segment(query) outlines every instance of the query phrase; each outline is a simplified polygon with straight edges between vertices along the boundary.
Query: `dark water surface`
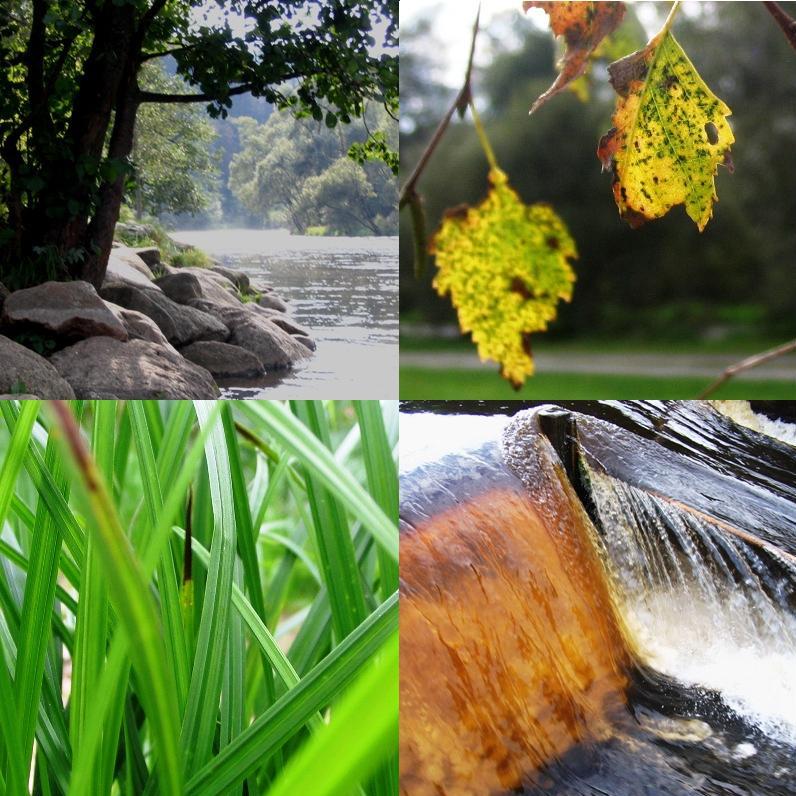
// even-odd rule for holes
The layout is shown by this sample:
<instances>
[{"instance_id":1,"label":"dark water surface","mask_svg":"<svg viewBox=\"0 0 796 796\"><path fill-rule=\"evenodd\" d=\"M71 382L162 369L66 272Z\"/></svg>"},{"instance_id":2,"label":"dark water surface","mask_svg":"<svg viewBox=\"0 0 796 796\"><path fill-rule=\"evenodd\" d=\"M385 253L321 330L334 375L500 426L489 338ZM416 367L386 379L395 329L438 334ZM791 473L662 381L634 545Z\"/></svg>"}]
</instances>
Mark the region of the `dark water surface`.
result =
<instances>
[{"instance_id":1,"label":"dark water surface","mask_svg":"<svg viewBox=\"0 0 796 796\"><path fill-rule=\"evenodd\" d=\"M340 398L394 398L398 392L398 237L365 237L355 238L294 236L283 230L224 229L173 233L174 239L199 247L228 267L244 271L252 278L269 283L288 302L290 316L309 329L318 346L314 356L288 373L276 374L254 384L224 389L224 398L254 397L283 398L305 397Z\"/></svg>"}]
</instances>

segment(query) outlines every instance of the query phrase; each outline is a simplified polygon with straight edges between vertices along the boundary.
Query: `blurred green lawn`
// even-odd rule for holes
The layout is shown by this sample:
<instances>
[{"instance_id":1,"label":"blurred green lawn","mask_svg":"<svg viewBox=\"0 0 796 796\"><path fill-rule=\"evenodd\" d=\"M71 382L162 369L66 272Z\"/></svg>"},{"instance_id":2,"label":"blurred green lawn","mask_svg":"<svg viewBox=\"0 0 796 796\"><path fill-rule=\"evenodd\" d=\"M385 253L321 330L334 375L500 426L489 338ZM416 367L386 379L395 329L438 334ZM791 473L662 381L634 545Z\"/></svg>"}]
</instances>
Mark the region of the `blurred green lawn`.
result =
<instances>
[{"instance_id":1,"label":"blurred green lawn","mask_svg":"<svg viewBox=\"0 0 796 796\"><path fill-rule=\"evenodd\" d=\"M448 369L436 370L421 368L403 367L400 371L400 398L405 399L473 399L486 400L509 399L540 399L545 400L574 399L693 399L710 384L708 379L634 376L593 374L540 373L529 379L521 390L516 392L493 372ZM730 380L710 398L779 399L796 397L796 386L793 382L756 380Z\"/></svg>"}]
</instances>

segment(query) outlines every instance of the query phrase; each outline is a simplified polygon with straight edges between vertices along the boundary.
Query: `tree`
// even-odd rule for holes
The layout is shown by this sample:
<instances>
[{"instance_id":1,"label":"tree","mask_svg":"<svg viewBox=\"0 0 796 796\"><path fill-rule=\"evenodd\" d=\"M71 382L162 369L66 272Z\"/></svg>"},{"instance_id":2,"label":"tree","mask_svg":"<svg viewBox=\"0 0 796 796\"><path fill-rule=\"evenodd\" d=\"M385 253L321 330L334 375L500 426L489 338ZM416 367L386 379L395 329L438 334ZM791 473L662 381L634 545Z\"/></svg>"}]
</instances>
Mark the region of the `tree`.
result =
<instances>
[{"instance_id":1,"label":"tree","mask_svg":"<svg viewBox=\"0 0 796 796\"><path fill-rule=\"evenodd\" d=\"M284 113L272 114L265 124L258 124L252 119L236 119L242 146L231 162L229 185L242 204L266 224L285 224L302 233L310 226L325 226L337 234L395 234L397 227L397 188L394 176L385 163L366 159L368 152L356 161L347 155L360 139L370 136L371 140L382 141L391 149L397 148L397 125L386 112L368 108L361 122L353 123L345 130L320 125L312 119L295 117Z\"/></svg>"},{"instance_id":2,"label":"tree","mask_svg":"<svg viewBox=\"0 0 796 796\"><path fill-rule=\"evenodd\" d=\"M218 137L211 123L201 109L195 105L149 103L142 106L137 123L132 156L135 175L133 190L126 198L140 216L144 211L153 215L187 213L194 215L219 206L219 153L211 148ZM160 65L149 63L144 65L141 80L148 90L174 93L185 90L184 82L178 78L167 74Z\"/></svg>"},{"instance_id":3,"label":"tree","mask_svg":"<svg viewBox=\"0 0 796 796\"><path fill-rule=\"evenodd\" d=\"M722 11L720 27L713 4L693 4L677 20L675 31L682 47L670 36L677 2L649 44L622 41L628 22L589 52L581 63L616 61L606 69L601 65L589 80L586 105L578 105L574 92L551 100L528 120L527 109L549 87L564 84L555 74L544 79L532 54L551 50L530 27L521 50L499 52L479 79L478 104L485 104L488 131L502 166L520 197L554 203L574 235L582 261L575 309L565 312L567 329L594 336L595 332L685 335L696 328L672 313L676 302L698 308L703 329L722 334L721 301L737 303L738 314L731 321L738 329L758 308L748 303L763 296L764 285L793 261L768 254L776 248L792 250L792 226L779 220L789 211L792 180L781 154L792 136L792 102L782 101L794 84L786 78L794 55L762 9L768 9L783 28L791 30L776 4L732 4ZM471 96L470 73L435 135L427 125L407 147L401 138L403 163L417 163L403 184L401 204L411 210L405 221L420 232L414 259L402 245L403 275L423 260L427 250L422 213L425 208L433 228L446 207L483 196L485 166L478 142L485 138L473 111L473 123L455 121L456 111L465 112ZM547 10L554 33L561 33L561 49L572 47L577 27L568 34L557 28L554 15L582 14L581 21L593 21L621 3L526 3ZM716 192L723 198L716 217L711 220L715 167L732 164L727 155L733 135L726 123L729 105L737 112L731 120L745 177L743 195L730 189L729 169L718 171ZM519 295L527 304L538 300L539 262L517 257L517 263L537 284L523 287ZM485 280L498 278L494 250L485 248L480 268ZM601 143L602 176L594 154L600 136L608 127L609 104L614 107L613 128ZM485 296L470 279L466 311ZM616 208L632 228L650 220L642 233L632 233L617 222ZM438 291L450 252L445 252L433 277ZM715 93L711 92L682 51L692 55ZM402 312L417 310L407 301L402 278ZM771 303L754 318L774 318ZM602 199L613 176L613 202ZM502 309L495 303L491 320L481 314L478 321L495 320ZM470 227L474 230L478 210L469 210ZM441 303L425 302L441 318ZM793 289L780 283L778 294L781 298ZM652 147L664 131L666 147ZM686 213L666 212L675 205L684 205ZM772 56L763 63L756 54L764 50ZM430 244L438 256L439 232ZM504 285L515 292L512 273ZM417 178L424 176L422 203ZM491 232L500 240L503 231L495 227ZM635 24L632 6L625 15ZM770 186L782 185L782 196ZM456 304L461 326L462 307Z\"/></svg>"},{"instance_id":4,"label":"tree","mask_svg":"<svg viewBox=\"0 0 796 796\"><path fill-rule=\"evenodd\" d=\"M397 110L397 0L227 0L211 7L199 0L0 0L0 155L3 167L1 204L6 208L0 231L0 265L5 281L33 284L53 274L101 285L128 176L139 108L148 103L205 103L211 116L225 115L233 96L248 93L300 115L308 115L331 126L362 116L366 100L380 101L394 114ZM195 89L178 93L142 89L138 78L145 62L168 55L174 57L177 74ZM376 51L378 30L382 48Z\"/></svg>"}]
</instances>

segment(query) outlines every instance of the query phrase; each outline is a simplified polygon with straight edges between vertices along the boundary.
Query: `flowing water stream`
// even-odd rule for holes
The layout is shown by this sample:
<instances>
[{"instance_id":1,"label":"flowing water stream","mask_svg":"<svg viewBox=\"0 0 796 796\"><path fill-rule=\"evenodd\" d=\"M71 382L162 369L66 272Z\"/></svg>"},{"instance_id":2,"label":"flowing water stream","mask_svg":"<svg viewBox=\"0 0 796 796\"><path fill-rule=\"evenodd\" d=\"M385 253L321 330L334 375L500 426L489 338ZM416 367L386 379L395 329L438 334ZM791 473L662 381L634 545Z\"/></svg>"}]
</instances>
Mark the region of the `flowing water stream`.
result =
<instances>
[{"instance_id":1,"label":"flowing water stream","mask_svg":"<svg viewBox=\"0 0 796 796\"><path fill-rule=\"evenodd\" d=\"M791 796L796 790L796 448L733 423L705 403L610 403L536 409L509 416L403 414L401 422L401 701L401 789L406 796L522 793L567 796Z\"/></svg>"},{"instance_id":2,"label":"flowing water stream","mask_svg":"<svg viewBox=\"0 0 796 796\"><path fill-rule=\"evenodd\" d=\"M288 302L290 315L302 325L308 327L317 344L315 355L289 372L272 374L257 383L224 388L225 398L298 397L350 398L353 394L362 399L395 397L398 391L398 241L396 237L366 237L356 238L297 236L282 230L248 230L222 229L172 233L176 240L199 247L228 267L241 270L253 278L269 283Z\"/></svg>"}]
</instances>

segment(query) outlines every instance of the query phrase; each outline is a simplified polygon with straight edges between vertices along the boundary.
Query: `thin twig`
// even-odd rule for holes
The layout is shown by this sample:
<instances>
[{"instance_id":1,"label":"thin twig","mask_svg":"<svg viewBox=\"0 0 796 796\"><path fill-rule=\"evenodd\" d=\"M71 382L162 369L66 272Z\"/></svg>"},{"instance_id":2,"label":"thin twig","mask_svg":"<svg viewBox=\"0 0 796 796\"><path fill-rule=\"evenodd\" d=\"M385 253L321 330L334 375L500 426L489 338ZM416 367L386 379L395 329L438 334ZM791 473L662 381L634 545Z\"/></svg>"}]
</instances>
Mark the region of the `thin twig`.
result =
<instances>
[{"instance_id":1,"label":"thin twig","mask_svg":"<svg viewBox=\"0 0 796 796\"><path fill-rule=\"evenodd\" d=\"M476 40L479 28L480 12L480 3L474 24L469 58L464 82L453 103L439 124L411 174L402 187L399 200L399 209L404 207L415 193L416 184L424 171L429 161L446 130L454 113L458 110L461 117L466 109L471 97L471 76Z\"/></svg>"},{"instance_id":2,"label":"thin twig","mask_svg":"<svg viewBox=\"0 0 796 796\"><path fill-rule=\"evenodd\" d=\"M771 2L765 1L763 4L785 34L793 48L796 49L796 19L794 19L784 12L777 2Z\"/></svg>"},{"instance_id":3,"label":"thin twig","mask_svg":"<svg viewBox=\"0 0 796 796\"><path fill-rule=\"evenodd\" d=\"M726 368L722 375L698 396L698 398L705 398L713 393L729 379L740 373L765 363L775 358L796 350L796 339L769 350L746 358Z\"/></svg>"}]
</instances>

